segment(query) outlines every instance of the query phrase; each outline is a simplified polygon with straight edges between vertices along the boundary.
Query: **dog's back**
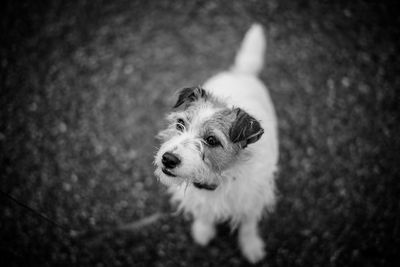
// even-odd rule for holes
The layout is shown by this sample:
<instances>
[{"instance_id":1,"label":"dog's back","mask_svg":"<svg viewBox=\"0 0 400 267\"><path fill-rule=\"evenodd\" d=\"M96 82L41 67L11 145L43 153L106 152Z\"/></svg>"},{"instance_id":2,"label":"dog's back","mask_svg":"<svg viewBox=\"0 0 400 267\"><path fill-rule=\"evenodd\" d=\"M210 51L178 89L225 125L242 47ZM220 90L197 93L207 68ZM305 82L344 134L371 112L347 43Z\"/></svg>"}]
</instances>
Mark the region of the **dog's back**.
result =
<instances>
[{"instance_id":1,"label":"dog's back","mask_svg":"<svg viewBox=\"0 0 400 267\"><path fill-rule=\"evenodd\" d=\"M263 28L258 24L254 24L248 31L235 58L234 64L228 71L218 74L207 81L203 86L205 90L223 99L232 106L242 108L259 120L264 130L264 134L260 141L269 147L271 162L277 162L278 156L277 122L274 108L267 89L257 76L263 68L266 45L266 40Z\"/></svg>"}]
</instances>

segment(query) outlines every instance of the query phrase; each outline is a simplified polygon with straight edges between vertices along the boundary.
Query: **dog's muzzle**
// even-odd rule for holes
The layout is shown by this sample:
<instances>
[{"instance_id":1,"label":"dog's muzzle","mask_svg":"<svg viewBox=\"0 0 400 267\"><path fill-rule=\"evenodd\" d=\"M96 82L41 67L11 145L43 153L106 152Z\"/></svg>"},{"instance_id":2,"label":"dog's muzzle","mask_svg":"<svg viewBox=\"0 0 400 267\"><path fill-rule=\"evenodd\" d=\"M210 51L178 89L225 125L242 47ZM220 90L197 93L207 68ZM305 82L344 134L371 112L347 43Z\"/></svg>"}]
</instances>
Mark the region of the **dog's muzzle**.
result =
<instances>
[{"instance_id":1,"label":"dog's muzzle","mask_svg":"<svg viewBox=\"0 0 400 267\"><path fill-rule=\"evenodd\" d=\"M169 169L163 168L162 167L162 172L167 175L172 177L176 177L176 175L175 175L169 171L167 170Z\"/></svg>"},{"instance_id":2,"label":"dog's muzzle","mask_svg":"<svg viewBox=\"0 0 400 267\"><path fill-rule=\"evenodd\" d=\"M181 162L181 160L174 154L170 152L167 152L163 154L162 159L162 164L167 168L172 169L179 165Z\"/></svg>"},{"instance_id":3,"label":"dog's muzzle","mask_svg":"<svg viewBox=\"0 0 400 267\"><path fill-rule=\"evenodd\" d=\"M173 177L177 177L169 170L173 169L178 166L181 162L181 160L174 154L170 152L167 152L163 154L162 159L161 161L164 167L162 168L162 172L167 175Z\"/></svg>"},{"instance_id":4,"label":"dog's muzzle","mask_svg":"<svg viewBox=\"0 0 400 267\"><path fill-rule=\"evenodd\" d=\"M178 166L181 162L181 161L178 156L170 152L167 152L163 154L161 161L164 167L162 168L162 172L167 175L171 177L175 177L177 176L170 171L171 170ZM201 189L213 191L217 188L217 185L213 184L208 184L196 182L193 182L193 184L196 188Z\"/></svg>"}]
</instances>

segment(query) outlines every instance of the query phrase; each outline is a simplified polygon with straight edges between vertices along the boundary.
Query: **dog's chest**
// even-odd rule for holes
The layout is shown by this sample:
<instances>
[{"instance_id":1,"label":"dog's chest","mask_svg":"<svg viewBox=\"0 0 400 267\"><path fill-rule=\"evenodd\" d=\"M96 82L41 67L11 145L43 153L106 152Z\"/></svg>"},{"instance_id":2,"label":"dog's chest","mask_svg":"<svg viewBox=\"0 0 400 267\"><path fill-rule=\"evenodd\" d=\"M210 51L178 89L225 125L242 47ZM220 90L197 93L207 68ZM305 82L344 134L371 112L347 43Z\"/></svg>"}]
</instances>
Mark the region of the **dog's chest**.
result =
<instances>
[{"instance_id":1,"label":"dog's chest","mask_svg":"<svg viewBox=\"0 0 400 267\"><path fill-rule=\"evenodd\" d=\"M219 188L214 191L210 191L202 189L199 189L192 187L185 189L182 186L173 192L173 199L179 202L179 208L183 210L184 212L189 213L195 216L205 216L217 221L234 220L239 219L252 204L248 202L252 199L250 192L248 192L248 188L242 186L234 176L228 178L233 180L228 184L226 188Z\"/></svg>"}]
</instances>

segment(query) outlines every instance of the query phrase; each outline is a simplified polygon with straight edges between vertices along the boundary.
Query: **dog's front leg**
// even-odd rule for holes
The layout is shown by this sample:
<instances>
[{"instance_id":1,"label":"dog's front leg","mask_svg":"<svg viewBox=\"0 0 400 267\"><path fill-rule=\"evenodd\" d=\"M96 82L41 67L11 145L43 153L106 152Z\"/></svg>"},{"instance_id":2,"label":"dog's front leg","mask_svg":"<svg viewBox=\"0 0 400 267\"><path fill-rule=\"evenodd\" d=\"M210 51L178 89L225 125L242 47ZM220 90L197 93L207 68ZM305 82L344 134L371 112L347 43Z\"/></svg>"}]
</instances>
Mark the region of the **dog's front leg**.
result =
<instances>
[{"instance_id":1,"label":"dog's front leg","mask_svg":"<svg viewBox=\"0 0 400 267\"><path fill-rule=\"evenodd\" d=\"M239 244L242 252L249 262L254 263L259 261L264 258L265 254L264 249L264 243L260 237L258 233L258 222L256 218L247 218L241 222L239 229Z\"/></svg>"},{"instance_id":2,"label":"dog's front leg","mask_svg":"<svg viewBox=\"0 0 400 267\"><path fill-rule=\"evenodd\" d=\"M216 232L214 223L212 219L208 218L198 217L197 219L196 217L192 225L192 236L195 241L200 245L204 246L208 244L213 237L215 236Z\"/></svg>"}]
</instances>

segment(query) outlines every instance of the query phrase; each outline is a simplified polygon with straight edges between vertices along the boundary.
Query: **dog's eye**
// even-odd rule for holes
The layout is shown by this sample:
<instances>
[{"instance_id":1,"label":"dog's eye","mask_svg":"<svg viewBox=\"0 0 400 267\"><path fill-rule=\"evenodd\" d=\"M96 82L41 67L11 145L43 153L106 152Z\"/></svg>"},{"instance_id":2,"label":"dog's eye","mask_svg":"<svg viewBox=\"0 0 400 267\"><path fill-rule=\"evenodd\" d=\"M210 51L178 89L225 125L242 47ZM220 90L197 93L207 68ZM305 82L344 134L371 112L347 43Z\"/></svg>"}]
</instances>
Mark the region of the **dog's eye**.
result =
<instances>
[{"instance_id":1,"label":"dog's eye","mask_svg":"<svg viewBox=\"0 0 400 267\"><path fill-rule=\"evenodd\" d=\"M185 124L184 120L180 119L178 119L176 125L176 129L180 131L183 131L185 127Z\"/></svg>"},{"instance_id":2,"label":"dog's eye","mask_svg":"<svg viewBox=\"0 0 400 267\"><path fill-rule=\"evenodd\" d=\"M215 147L219 145L220 143L216 137L214 136L207 136L209 137L205 138L206 143L210 146L213 147Z\"/></svg>"}]
</instances>

